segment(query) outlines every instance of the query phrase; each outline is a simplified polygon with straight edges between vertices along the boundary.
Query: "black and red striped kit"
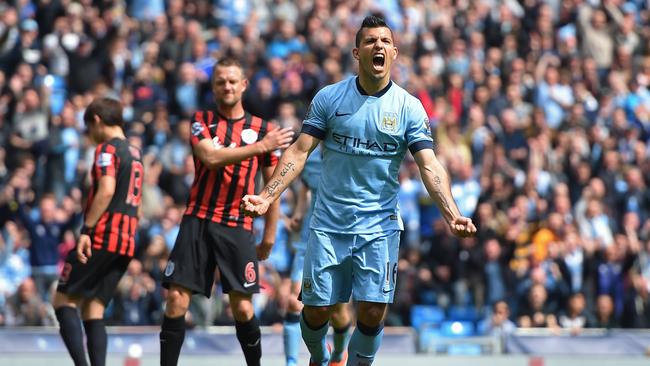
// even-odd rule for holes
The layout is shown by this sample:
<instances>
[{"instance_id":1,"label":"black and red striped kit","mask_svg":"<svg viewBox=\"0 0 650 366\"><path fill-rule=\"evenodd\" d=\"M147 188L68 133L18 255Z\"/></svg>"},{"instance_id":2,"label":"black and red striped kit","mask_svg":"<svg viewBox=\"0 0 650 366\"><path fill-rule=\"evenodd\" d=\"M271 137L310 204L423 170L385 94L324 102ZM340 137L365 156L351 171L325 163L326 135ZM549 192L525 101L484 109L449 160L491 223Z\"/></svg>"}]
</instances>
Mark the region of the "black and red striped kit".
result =
<instances>
[{"instance_id":1,"label":"black and red striped kit","mask_svg":"<svg viewBox=\"0 0 650 366\"><path fill-rule=\"evenodd\" d=\"M87 298L99 298L106 303L110 300L117 283L125 271L135 251L135 235L138 223L138 211L141 201L144 170L141 150L132 146L124 139L115 138L96 146L91 176L92 185L88 195L85 212L87 215L94 201L102 177L109 176L115 178L115 190L108 206L95 225L87 231L92 243L92 255L86 264L79 263L75 251L70 252L59 280L59 291L72 295L77 295Z\"/></svg>"},{"instance_id":2,"label":"black and red striped kit","mask_svg":"<svg viewBox=\"0 0 650 366\"><path fill-rule=\"evenodd\" d=\"M279 162L278 153L272 152L248 158L238 163L211 169L204 165L198 157L194 155L195 175L180 230L163 278L163 285L177 284L198 293L210 296L216 267L220 269L222 283L225 293L233 290L246 293L253 293L259 290L257 271L258 267L255 252L255 244L252 232L252 218L246 216L239 210L243 196L256 193L255 181L258 171L264 167L274 167ZM228 119L213 111L197 111L192 122L190 143L193 148L204 140L208 140L215 149L239 148L259 142L274 125L248 113L240 118Z\"/></svg>"},{"instance_id":3,"label":"black and red striped kit","mask_svg":"<svg viewBox=\"0 0 650 366\"><path fill-rule=\"evenodd\" d=\"M279 158L273 153L253 157L234 165L229 165L216 170L209 170L195 156L195 177L189 197L185 214L194 216L232 227L242 227L248 230L252 230L252 218L243 215L240 209L241 199L248 194L255 194L255 184L256 174L260 166L273 166L277 164ZM256 142L264 136L269 127L268 122L247 113L243 118L234 120L224 118L211 111L197 112L192 128L191 142L192 146L204 139L211 139L217 148L242 147Z\"/></svg>"},{"instance_id":4,"label":"black and red striped kit","mask_svg":"<svg viewBox=\"0 0 650 366\"><path fill-rule=\"evenodd\" d=\"M116 178L116 185L113 197L107 209L91 231L93 246L95 250L103 249L110 252L133 257L135 246L135 241L134 237L138 222L138 208L140 204L142 191L142 181L144 173L140 150L128 144L126 140L114 139L96 147L95 160L92 172L92 186L86 208L86 213L90 208L101 177L108 175Z\"/></svg>"}]
</instances>

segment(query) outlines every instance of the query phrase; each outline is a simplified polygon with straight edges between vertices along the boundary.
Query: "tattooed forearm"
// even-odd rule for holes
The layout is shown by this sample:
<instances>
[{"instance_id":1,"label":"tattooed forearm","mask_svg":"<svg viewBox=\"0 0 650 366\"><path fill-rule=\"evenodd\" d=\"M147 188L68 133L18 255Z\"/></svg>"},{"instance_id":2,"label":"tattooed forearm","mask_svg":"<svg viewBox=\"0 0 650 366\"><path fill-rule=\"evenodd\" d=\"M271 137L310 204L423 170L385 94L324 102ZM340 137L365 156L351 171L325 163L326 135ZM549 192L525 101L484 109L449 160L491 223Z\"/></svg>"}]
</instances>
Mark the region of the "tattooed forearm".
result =
<instances>
[{"instance_id":1,"label":"tattooed forearm","mask_svg":"<svg viewBox=\"0 0 650 366\"><path fill-rule=\"evenodd\" d=\"M436 192L441 193L442 191L441 182L441 178L438 176L434 176L433 179L434 187Z\"/></svg>"},{"instance_id":2,"label":"tattooed forearm","mask_svg":"<svg viewBox=\"0 0 650 366\"><path fill-rule=\"evenodd\" d=\"M433 186L434 190L438 197L438 199L442 207L441 208L446 211L448 212L452 212L451 208L448 202L442 186L442 179L437 175L433 177Z\"/></svg>"},{"instance_id":3,"label":"tattooed forearm","mask_svg":"<svg viewBox=\"0 0 650 366\"><path fill-rule=\"evenodd\" d=\"M268 184L265 188L265 190L269 196L273 196L274 194L277 190L282 184L282 180L278 179L276 179Z\"/></svg>"},{"instance_id":4,"label":"tattooed forearm","mask_svg":"<svg viewBox=\"0 0 650 366\"><path fill-rule=\"evenodd\" d=\"M289 163L284 164L284 166L280 172L280 174L283 178L289 171L295 171L294 166L295 168L295 164L291 162L287 162Z\"/></svg>"}]
</instances>

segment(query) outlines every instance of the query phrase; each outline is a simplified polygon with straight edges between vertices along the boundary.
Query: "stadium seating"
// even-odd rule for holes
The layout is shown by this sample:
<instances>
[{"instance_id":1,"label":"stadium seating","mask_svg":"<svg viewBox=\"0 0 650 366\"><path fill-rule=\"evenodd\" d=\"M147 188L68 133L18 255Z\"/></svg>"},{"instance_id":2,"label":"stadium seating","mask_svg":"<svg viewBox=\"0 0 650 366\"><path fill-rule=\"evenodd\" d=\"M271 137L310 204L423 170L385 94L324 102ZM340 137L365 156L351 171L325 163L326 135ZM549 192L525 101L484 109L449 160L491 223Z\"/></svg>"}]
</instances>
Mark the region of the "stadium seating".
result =
<instances>
[{"instance_id":1,"label":"stadium seating","mask_svg":"<svg viewBox=\"0 0 650 366\"><path fill-rule=\"evenodd\" d=\"M445 320L440 325L440 332L442 336L449 337L466 337L475 335L475 327L473 322L465 321L455 321Z\"/></svg>"},{"instance_id":2,"label":"stadium seating","mask_svg":"<svg viewBox=\"0 0 650 366\"><path fill-rule=\"evenodd\" d=\"M419 329L425 325L437 325L441 323L445 318L444 311L440 307L432 305L414 305L411 310L411 324L415 329Z\"/></svg>"},{"instance_id":3,"label":"stadium seating","mask_svg":"<svg viewBox=\"0 0 650 366\"><path fill-rule=\"evenodd\" d=\"M451 306L448 311L448 319L454 321L464 321L475 322L480 319L480 315L476 308L472 306Z\"/></svg>"}]
</instances>

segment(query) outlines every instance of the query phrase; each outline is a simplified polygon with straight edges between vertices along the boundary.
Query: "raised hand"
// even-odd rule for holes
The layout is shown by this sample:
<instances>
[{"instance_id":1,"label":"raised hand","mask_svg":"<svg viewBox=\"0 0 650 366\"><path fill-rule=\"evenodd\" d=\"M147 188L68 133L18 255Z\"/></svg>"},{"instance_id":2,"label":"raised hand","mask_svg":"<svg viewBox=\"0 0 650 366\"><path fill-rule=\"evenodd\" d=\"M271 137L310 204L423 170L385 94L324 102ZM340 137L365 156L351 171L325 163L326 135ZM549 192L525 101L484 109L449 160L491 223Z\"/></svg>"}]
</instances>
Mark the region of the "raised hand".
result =
<instances>
[{"instance_id":1,"label":"raised hand","mask_svg":"<svg viewBox=\"0 0 650 366\"><path fill-rule=\"evenodd\" d=\"M288 147L292 142L294 133L292 129L288 128L281 129L277 128L269 131L261 141L259 142L263 147L264 152L267 153L273 151L277 149L284 149Z\"/></svg>"}]
</instances>

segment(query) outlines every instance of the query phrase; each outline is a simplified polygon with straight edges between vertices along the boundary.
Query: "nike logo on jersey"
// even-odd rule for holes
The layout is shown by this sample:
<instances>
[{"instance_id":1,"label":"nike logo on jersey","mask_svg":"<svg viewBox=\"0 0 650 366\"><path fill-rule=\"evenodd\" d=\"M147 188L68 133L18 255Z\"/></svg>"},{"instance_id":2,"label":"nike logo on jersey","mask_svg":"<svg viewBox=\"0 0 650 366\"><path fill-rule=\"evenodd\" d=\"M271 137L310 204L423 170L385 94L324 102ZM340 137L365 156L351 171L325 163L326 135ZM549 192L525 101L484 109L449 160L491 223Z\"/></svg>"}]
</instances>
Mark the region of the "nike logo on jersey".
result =
<instances>
[{"instance_id":1,"label":"nike logo on jersey","mask_svg":"<svg viewBox=\"0 0 650 366\"><path fill-rule=\"evenodd\" d=\"M387 294L388 293L392 292L394 290L392 289L387 289L389 290L383 289L382 288L383 293Z\"/></svg>"},{"instance_id":2,"label":"nike logo on jersey","mask_svg":"<svg viewBox=\"0 0 650 366\"><path fill-rule=\"evenodd\" d=\"M335 114L336 117L347 116L345 115L350 115L353 113L341 113L338 111L336 111Z\"/></svg>"},{"instance_id":3,"label":"nike logo on jersey","mask_svg":"<svg viewBox=\"0 0 650 366\"><path fill-rule=\"evenodd\" d=\"M246 288L247 288L251 287L255 285L255 282L250 282L252 283L246 283L242 285Z\"/></svg>"},{"instance_id":4,"label":"nike logo on jersey","mask_svg":"<svg viewBox=\"0 0 650 366\"><path fill-rule=\"evenodd\" d=\"M257 338L259 339L255 342L251 344L247 344L248 347L256 347L260 342L261 338Z\"/></svg>"}]
</instances>

